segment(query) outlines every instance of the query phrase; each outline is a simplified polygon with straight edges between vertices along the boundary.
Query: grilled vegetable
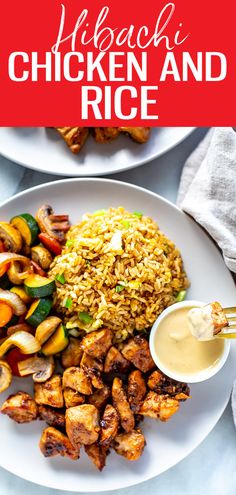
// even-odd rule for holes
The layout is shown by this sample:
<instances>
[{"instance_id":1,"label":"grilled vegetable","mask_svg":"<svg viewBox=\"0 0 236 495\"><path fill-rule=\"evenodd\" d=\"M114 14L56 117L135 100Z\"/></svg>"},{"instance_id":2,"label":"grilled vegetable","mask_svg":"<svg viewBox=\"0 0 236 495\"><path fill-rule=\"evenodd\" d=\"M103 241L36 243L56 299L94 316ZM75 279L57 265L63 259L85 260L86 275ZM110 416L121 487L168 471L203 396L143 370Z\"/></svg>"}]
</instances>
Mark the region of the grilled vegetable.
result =
<instances>
[{"instance_id":1,"label":"grilled vegetable","mask_svg":"<svg viewBox=\"0 0 236 495\"><path fill-rule=\"evenodd\" d=\"M5 291L1 289L0 290L0 303L5 303L9 306L11 307L12 311L16 316L20 316L26 313L27 309L24 303L18 295L9 291Z\"/></svg>"},{"instance_id":2,"label":"grilled vegetable","mask_svg":"<svg viewBox=\"0 0 236 495\"><path fill-rule=\"evenodd\" d=\"M3 357L9 349L13 346L18 347L23 353L27 354L31 354L35 353L39 351L41 347L39 343L35 338L34 336L29 333L22 331L16 333L7 339L1 344L0 349L0 357Z\"/></svg>"},{"instance_id":3,"label":"grilled vegetable","mask_svg":"<svg viewBox=\"0 0 236 495\"><path fill-rule=\"evenodd\" d=\"M25 289L27 293L29 296L37 298L44 297L52 295L55 290L56 290L56 286L55 281L35 274L30 276L26 279L24 283Z\"/></svg>"},{"instance_id":4,"label":"grilled vegetable","mask_svg":"<svg viewBox=\"0 0 236 495\"><path fill-rule=\"evenodd\" d=\"M10 222L20 233L24 241L27 246L31 246L36 240L39 230L37 223L33 216L27 213L23 213L23 214L13 217Z\"/></svg>"},{"instance_id":5,"label":"grilled vegetable","mask_svg":"<svg viewBox=\"0 0 236 495\"><path fill-rule=\"evenodd\" d=\"M46 233L47 234L59 242L63 242L65 239L65 233L69 230L70 226L68 219L68 215L54 215L53 208L49 205L43 205L38 210L36 218L39 226L42 233Z\"/></svg>"},{"instance_id":6,"label":"grilled vegetable","mask_svg":"<svg viewBox=\"0 0 236 495\"><path fill-rule=\"evenodd\" d=\"M57 256L61 254L62 250L61 244L55 239L51 236L46 233L41 233L40 235L39 233L39 238L43 245L52 253Z\"/></svg>"},{"instance_id":7,"label":"grilled vegetable","mask_svg":"<svg viewBox=\"0 0 236 495\"><path fill-rule=\"evenodd\" d=\"M32 298L29 296L28 295L23 287L12 287L10 290L10 292L12 292L18 295L22 301L26 304L28 304L32 302Z\"/></svg>"},{"instance_id":8,"label":"grilled vegetable","mask_svg":"<svg viewBox=\"0 0 236 495\"><path fill-rule=\"evenodd\" d=\"M8 324L11 319L13 314L13 310L12 309L8 304L4 302L0 302L0 327L3 327Z\"/></svg>"},{"instance_id":9,"label":"grilled vegetable","mask_svg":"<svg viewBox=\"0 0 236 495\"><path fill-rule=\"evenodd\" d=\"M18 262L20 263L19 267L16 268L17 272L15 275L18 278L15 280L11 280L13 284L22 284L22 280L32 273L32 268L30 262L30 260L26 257L19 254L14 253L4 252L5 253L0 253L0 272L3 268L5 269L7 265L7 267L8 273L9 271L12 263ZM20 266L25 270L20 272L20 271ZM8 275L9 277L9 272Z\"/></svg>"},{"instance_id":10,"label":"grilled vegetable","mask_svg":"<svg viewBox=\"0 0 236 495\"><path fill-rule=\"evenodd\" d=\"M61 323L60 325L54 333L49 339L43 346L42 349L42 353L46 356L53 355L58 353L64 350L67 346L69 342L67 330Z\"/></svg>"},{"instance_id":11,"label":"grilled vegetable","mask_svg":"<svg viewBox=\"0 0 236 495\"><path fill-rule=\"evenodd\" d=\"M8 271L10 267L10 263L8 263L4 265L0 268L0 277L4 277L2 276Z\"/></svg>"},{"instance_id":12,"label":"grilled vegetable","mask_svg":"<svg viewBox=\"0 0 236 495\"><path fill-rule=\"evenodd\" d=\"M12 371L9 365L9 364L4 361L0 361L0 393L1 393L8 389L11 384L12 380Z\"/></svg>"},{"instance_id":13,"label":"grilled vegetable","mask_svg":"<svg viewBox=\"0 0 236 495\"><path fill-rule=\"evenodd\" d=\"M33 302L25 318L26 322L28 323L34 327L38 327L38 325L44 321L50 312L50 311L52 307L52 301L48 298L41 298Z\"/></svg>"},{"instance_id":14,"label":"grilled vegetable","mask_svg":"<svg viewBox=\"0 0 236 495\"><path fill-rule=\"evenodd\" d=\"M33 336L35 330L28 324L24 322L25 323L12 324L11 326L9 321L7 332L7 336L9 337L15 333L19 331L24 331L32 334Z\"/></svg>"},{"instance_id":15,"label":"grilled vegetable","mask_svg":"<svg viewBox=\"0 0 236 495\"><path fill-rule=\"evenodd\" d=\"M21 251L22 245L22 238L20 233L10 224L6 222L0 222L0 239L3 241L4 245L6 251L9 251L13 253L18 253Z\"/></svg>"},{"instance_id":16,"label":"grilled vegetable","mask_svg":"<svg viewBox=\"0 0 236 495\"><path fill-rule=\"evenodd\" d=\"M47 381L52 375L54 371L55 367L54 361L52 357L38 357L36 356L25 360L18 363L18 367L20 376L24 376L33 375L33 380L37 383L41 383Z\"/></svg>"},{"instance_id":17,"label":"grilled vegetable","mask_svg":"<svg viewBox=\"0 0 236 495\"><path fill-rule=\"evenodd\" d=\"M55 316L51 316L47 318L37 327L35 336L42 346L49 338L50 338L60 324L61 323L61 319Z\"/></svg>"},{"instance_id":18,"label":"grilled vegetable","mask_svg":"<svg viewBox=\"0 0 236 495\"><path fill-rule=\"evenodd\" d=\"M16 347L10 350L5 357L5 359L8 364L9 365L14 376L18 376L19 377L20 375L18 367L18 363L23 360L24 360L30 356L23 353Z\"/></svg>"},{"instance_id":19,"label":"grilled vegetable","mask_svg":"<svg viewBox=\"0 0 236 495\"><path fill-rule=\"evenodd\" d=\"M40 266L43 270L47 270L50 266L53 260L51 253L44 247L39 245L37 246L32 247L31 252L31 256L32 260Z\"/></svg>"}]
</instances>

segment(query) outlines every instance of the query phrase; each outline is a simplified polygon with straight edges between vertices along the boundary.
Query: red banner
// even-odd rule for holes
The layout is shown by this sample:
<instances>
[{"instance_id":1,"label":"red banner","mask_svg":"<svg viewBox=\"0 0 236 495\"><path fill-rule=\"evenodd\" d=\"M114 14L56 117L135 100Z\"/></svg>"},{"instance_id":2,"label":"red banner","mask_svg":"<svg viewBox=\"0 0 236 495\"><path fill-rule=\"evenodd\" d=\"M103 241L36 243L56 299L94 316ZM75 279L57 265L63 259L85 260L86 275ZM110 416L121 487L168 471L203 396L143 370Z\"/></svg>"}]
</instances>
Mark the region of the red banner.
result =
<instances>
[{"instance_id":1,"label":"red banner","mask_svg":"<svg viewBox=\"0 0 236 495\"><path fill-rule=\"evenodd\" d=\"M118 0L41 0L37 3L30 0L21 0L12 2L3 2L1 6L0 25L0 126L123 126L127 124L131 126L236 126L235 96L236 80L235 54L232 45L235 27L234 2L230 0L224 5L211 0L205 1L178 0L171 2L160 0L147 0L143 2Z\"/></svg>"}]
</instances>

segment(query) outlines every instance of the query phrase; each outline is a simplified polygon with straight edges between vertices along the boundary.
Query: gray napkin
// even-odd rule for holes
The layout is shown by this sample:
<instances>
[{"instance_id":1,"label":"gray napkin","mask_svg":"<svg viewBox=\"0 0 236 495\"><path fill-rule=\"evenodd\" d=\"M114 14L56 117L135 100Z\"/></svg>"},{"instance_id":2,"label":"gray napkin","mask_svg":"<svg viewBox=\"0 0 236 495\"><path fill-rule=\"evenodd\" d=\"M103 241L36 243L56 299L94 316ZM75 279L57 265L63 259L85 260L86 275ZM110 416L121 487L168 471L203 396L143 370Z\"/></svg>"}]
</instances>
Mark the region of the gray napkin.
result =
<instances>
[{"instance_id":1,"label":"gray napkin","mask_svg":"<svg viewBox=\"0 0 236 495\"><path fill-rule=\"evenodd\" d=\"M236 273L236 134L232 128L216 128L210 130L204 139L188 159L184 167L181 179L177 202L180 207L194 218L198 223L202 225L213 238L222 250L225 262L229 269ZM236 380L233 387L231 399L232 409L235 426L236 426Z\"/></svg>"},{"instance_id":2,"label":"gray napkin","mask_svg":"<svg viewBox=\"0 0 236 495\"><path fill-rule=\"evenodd\" d=\"M177 202L179 206L205 228L221 249L227 266L232 271L236 273L236 134L232 128L216 128L210 130L204 139L188 159L184 167L181 179Z\"/></svg>"}]
</instances>

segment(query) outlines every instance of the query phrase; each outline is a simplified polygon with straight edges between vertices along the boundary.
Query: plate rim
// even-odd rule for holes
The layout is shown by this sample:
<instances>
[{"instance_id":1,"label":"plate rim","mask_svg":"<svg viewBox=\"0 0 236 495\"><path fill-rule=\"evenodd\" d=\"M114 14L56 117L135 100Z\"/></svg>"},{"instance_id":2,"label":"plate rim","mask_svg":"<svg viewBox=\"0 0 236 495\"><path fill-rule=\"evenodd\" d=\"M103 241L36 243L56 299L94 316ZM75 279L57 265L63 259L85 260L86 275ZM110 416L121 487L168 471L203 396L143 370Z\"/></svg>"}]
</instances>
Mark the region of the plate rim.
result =
<instances>
[{"instance_id":1,"label":"plate rim","mask_svg":"<svg viewBox=\"0 0 236 495\"><path fill-rule=\"evenodd\" d=\"M92 174L88 174L85 170L85 174L81 174L81 173L69 175L74 178L98 177L105 175L111 175L133 169L133 168L137 168L147 163L149 163L155 159L160 157L172 150L190 136L198 127L186 127L188 130L185 135L178 138L178 140L169 147L165 147L161 152L155 153L155 152L148 157L144 158L137 162L137 161L122 168L120 168L106 172L93 172ZM3 153L0 148L0 155L12 162L24 167L29 170L36 172L47 174L50 174L62 177L68 177L68 175L62 171L57 172L43 169L39 167L33 167L33 169L31 165L25 163L21 160L17 158L13 158L9 153L5 152ZM0 130L1 133L1 127Z\"/></svg>"},{"instance_id":2,"label":"plate rim","mask_svg":"<svg viewBox=\"0 0 236 495\"><path fill-rule=\"evenodd\" d=\"M26 194L34 192L34 191L59 185L80 182L87 182L104 183L123 186L143 192L159 200L178 211L182 216L187 217L196 225L201 229L204 235L207 235L203 228L189 215L184 212L176 205L167 199L152 191L143 187L123 181L105 178L84 177L82 178L75 177L73 178L67 178L49 182L26 189L12 196L0 204L0 209L15 200L20 198ZM127 481L125 487L115 487L111 489L109 488L103 487L102 492L114 491L141 485L147 481L151 480L168 471L185 459L206 439L218 422L225 410L229 401L231 393L230 393L227 400L220 409L216 417L207 434L199 440L195 441L193 445L187 449L185 455L176 462L174 461L169 465L167 469L164 469L160 472L151 476L149 474L145 475L142 481L132 482ZM2 466L1 467L11 474L36 485L63 491L66 493L72 491L68 486L68 490L57 486L50 480L45 483L43 479L41 482L32 480L30 477L22 476L17 472ZM101 493L101 490L97 491L89 488L84 491L77 490L73 493ZM225 265L225 267L233 282L233 277L229 269ZM216 249L217 247L210 236L210 241Z\"/></svg>"}]
</instances>

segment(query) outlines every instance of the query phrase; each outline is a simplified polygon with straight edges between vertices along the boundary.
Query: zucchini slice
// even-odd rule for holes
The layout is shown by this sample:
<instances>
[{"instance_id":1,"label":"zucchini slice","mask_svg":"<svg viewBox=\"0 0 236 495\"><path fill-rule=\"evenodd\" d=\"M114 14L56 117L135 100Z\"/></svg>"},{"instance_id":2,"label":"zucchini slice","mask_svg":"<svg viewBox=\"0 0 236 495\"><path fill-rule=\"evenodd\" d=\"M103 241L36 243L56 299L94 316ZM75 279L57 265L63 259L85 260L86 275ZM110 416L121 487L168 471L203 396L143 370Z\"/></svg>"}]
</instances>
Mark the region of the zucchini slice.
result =
<instances>
[{"instance_id":1,"label":"zucchini slice","mask_svg":"<svg viewBox=\"0 0 236 495\"><path fill-rule=\"evenodd\" d=\"M43 346L41 350L44 355L47 356L53 355L58 353L62 351L68 346L69 342L68 333L64 325L60 324L56 331L54 333L49 339Z\"/></svg>"},{"instance_id":2,"label":"zucchini slice","mask_svg":"<svg viewBox=\"0 0 236 495\"><path fill-rule=\"evenodd\" d=\"M33 216L27 213L24 213L19 215L12 218L10 222L20 233L27 246L30 246L35 242L39 232L39 228L37 223Z\"/></svg>"},{"instance_id":3,"label":"zucchini slice","mask_svg":"<svg viewBox=\"0 0 236 495\"><path fill-rule=\"evenodd\" d=\"M52 307L52 302L50 299L46 298L42 298L37 300L33 302L25 318L26 322L34 327L36 327L46 319Z\"/></svg>"},{"instance_id":4,"label":"zucchini slice","mask_svg":"<svg viewBox=\"0 0 236 495\"><path fill-rule=\"evenodd\" d=\"M37 298L46 297L52 295L53 293L56 289L56 285L55 281L39 275L35 274L31 275L25 279L24 284L25 289L27 294L31 297Z\"/></svg>"}]
</instances>

